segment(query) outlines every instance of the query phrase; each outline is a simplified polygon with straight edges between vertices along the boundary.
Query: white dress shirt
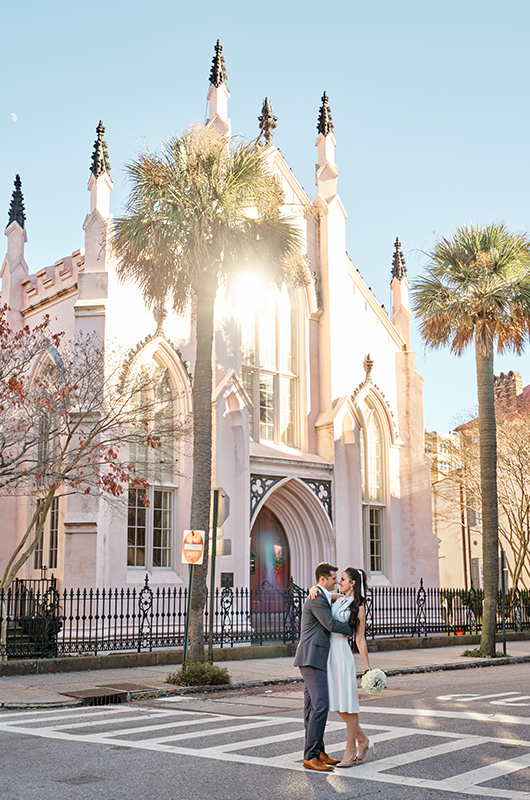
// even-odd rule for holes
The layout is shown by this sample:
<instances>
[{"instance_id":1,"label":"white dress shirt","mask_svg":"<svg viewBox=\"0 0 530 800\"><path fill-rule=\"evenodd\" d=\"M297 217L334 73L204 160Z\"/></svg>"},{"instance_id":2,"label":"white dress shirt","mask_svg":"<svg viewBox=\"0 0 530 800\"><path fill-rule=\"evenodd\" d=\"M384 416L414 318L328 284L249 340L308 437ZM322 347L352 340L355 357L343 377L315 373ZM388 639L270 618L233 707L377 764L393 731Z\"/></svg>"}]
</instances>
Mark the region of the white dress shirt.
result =
<instances>
[{"instance_id":1,"label":"white dress shirt","mask_svg":"<svg viewBox=\"0 0 530 800\"><path fill-rule=\"evenodd\" d=\"M331 592L322 586L321 585L317 588L319 588L326 598L331 606L332 604Z\"/></svg>"}]
</instances>

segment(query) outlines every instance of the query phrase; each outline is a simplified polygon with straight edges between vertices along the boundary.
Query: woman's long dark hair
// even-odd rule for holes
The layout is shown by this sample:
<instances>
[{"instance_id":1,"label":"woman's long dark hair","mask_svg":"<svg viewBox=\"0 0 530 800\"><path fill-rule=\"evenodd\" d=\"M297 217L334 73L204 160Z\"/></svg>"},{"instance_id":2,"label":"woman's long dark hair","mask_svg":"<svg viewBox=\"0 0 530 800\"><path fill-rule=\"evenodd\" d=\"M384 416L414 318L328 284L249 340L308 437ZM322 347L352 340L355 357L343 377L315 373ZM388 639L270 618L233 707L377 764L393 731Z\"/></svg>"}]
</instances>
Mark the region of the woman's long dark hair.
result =
<instances>
[{"instance_id":1,"label":"woman's long dark hair","mask_svg":"<svg viewBox=\"0 0 530 800\"><path fill-rule=\"evenodd\" d=\"M357 630L359 623L358 617L360 607L365 603L367 588L367 577L364 570L359 570L352 567L348 567L344 571L351 581L355 581L353 589L353 599L350 605L350 616L348 621L354 635ZM363 590L361 592L361 585Z\"/></svg>"}]
</instances>

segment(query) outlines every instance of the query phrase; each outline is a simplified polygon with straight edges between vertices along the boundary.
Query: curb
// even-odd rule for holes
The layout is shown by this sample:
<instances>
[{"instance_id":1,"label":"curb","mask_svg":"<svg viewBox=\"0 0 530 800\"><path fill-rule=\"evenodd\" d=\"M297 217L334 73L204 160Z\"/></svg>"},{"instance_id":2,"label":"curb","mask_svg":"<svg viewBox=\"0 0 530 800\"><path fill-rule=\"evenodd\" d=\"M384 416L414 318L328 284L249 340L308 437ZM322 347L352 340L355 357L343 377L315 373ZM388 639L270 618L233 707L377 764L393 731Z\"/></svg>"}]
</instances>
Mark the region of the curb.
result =
<instances>
[{"instance_id":1,"label":"curb","mask_svg":"<svg viewBox=\"0 0 530 800\"><path fill-rule=\"evenodd\" d=\"M172 696L193 696L199 694L213 694L218 692L237 691L264 686L281 685L303 683L302 677L298 678L290 678L248 681L218 686L188 687L179 687L171 689L162 689L150 691L133 691L127 693L127 702ZM510 665L530 662L530 656L517 656L491 659L485 658L467 662L420 666L416 667L391 669L386 671L386 676L394 676L435 672ZM47 709L82 706L82 702L78 700L52 702L50 703L33 703L29 704L15 703L0 703L0 709L27 710L34 708L39 709ZM362 678L363 671L357 673L357 678Z\"/></svg>"}]
</instances>

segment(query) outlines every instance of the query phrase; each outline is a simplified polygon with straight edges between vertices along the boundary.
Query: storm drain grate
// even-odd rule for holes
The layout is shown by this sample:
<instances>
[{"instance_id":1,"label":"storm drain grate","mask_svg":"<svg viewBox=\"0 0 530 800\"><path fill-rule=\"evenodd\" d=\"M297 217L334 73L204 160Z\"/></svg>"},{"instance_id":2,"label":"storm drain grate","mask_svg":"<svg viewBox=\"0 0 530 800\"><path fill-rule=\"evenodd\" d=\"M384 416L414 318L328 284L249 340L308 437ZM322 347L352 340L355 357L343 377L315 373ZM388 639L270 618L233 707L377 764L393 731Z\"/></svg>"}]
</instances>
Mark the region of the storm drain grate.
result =
<instances>
[{"instance_id":1,"label":"storm drain grate","mask_svg":"<svg viewBox=\"0 0 530 800\"><path fill-rule=\"evenodd\" d=\"M63 692L62 694L82 701L82 704L86 706L100 706L112 704L120 704L127 701L129 694L125 691L117 691L114 689L99 689L91 689L72 692Z\"/></svg>"}]
</instances>

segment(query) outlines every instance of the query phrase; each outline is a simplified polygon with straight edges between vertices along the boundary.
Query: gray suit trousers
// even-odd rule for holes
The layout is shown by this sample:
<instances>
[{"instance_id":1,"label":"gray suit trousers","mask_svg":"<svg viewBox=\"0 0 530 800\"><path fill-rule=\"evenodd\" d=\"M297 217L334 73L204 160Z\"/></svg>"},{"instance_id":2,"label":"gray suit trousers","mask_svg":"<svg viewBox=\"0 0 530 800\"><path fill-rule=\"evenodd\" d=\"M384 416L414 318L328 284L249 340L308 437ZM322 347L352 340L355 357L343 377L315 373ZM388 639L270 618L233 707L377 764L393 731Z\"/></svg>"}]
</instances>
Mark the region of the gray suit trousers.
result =
<instances>
[{"instance_id":1,"label":"gray suit trousers","mask_svg":"<svg viewBox=\"0 0 530 800\"><path fill-rule=\"evenodd\" d=\"M308 666L300 666L299 668L305 683L304 703L305 742L304 759L309 760L318 755L325 750L324 743L324 734L328 713L329 704L327 674L326 670L318 669Z\"/></svg>"}]
</instances>

